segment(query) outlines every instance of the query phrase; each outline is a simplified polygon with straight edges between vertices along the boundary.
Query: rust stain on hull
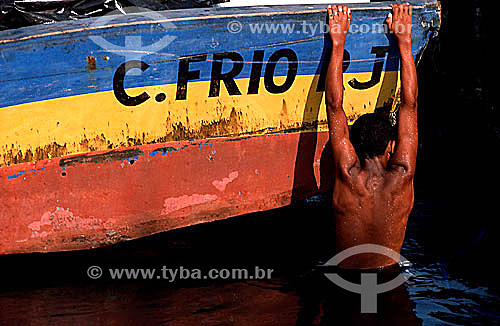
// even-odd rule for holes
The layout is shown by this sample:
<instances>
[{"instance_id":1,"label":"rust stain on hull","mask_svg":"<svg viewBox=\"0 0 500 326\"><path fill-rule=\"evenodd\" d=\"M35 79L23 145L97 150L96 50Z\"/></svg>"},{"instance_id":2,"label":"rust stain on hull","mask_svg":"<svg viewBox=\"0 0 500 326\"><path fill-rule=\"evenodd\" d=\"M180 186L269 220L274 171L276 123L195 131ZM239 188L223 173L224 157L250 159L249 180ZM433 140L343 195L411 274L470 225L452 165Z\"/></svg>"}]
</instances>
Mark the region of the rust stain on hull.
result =
<instances>
[{"instance_id":1,"label":"rust stain on hull","mask_svg":"<svg viewBox=\"0 0 500 326\"><path fill-rule=\"evenodd\" d=\"M6 166L28 162L45 160L65 156L70 154L67 144L60 144L54 142L41 147L35 147L33 150L29 149L24 152L13 148L17 147L13 144L3 146L3 152L2 156ZM78 147L80 152L91 152L106 149L110 149L114 147L106 138L103 133L91 139L83 138L77 145L73 143L73 147ZM133 145L130 144L119 144L124 147Z\"/></svg>"},{"instance_id":2,"label":"rust stain on hull","mask_svg":"<svg viewBox=\"0 0 500 326\"><path fill-rule=\"evenodd\" d=\"M276 132L287 133L301 131L317 130L318 126L326 126L328 121L324 120L311 122L296 122L287 124L286 118L282 112L279 128L270 128L248 131L248 124L241 112L233 107L228 118L223 118L216 121L202 122L199 128L194 129L189 125L189 120L185 123L180 123L173 124L167 117L165 124L169 130L164 137L160 137L153 140L149 140L148 133L143 133L139 138L127 137L127 143L114 144L107 140L104 134L97 136L90 140L86 138L80 141L78 147L80 152L89 152L152 144L164 143L173 141L194 140L223 137L231 137L248 135L250 136L267 132ZM33 151L29 149L24 152L18 150L10 149L6 150L9 146L4 146L4 150L3 159L7 166L21 163L45 160L70 155L67 144L58 144L54 142L50 144L42 147L36 147ZM101 162L105 160L120 160L122 155L129 155L123 150L118 150L115 152L109 152L105 154L91 155L80 155L79 158L72 158L61 160L61 166L77 163L80 159L83 162ZM143 155L138 151L137 153L130 153L130 156ZM170 151L166 148L157 150L161 151ZM11 143L10 148L14 148L14 144Z\"/></svg>"}]
</instances>

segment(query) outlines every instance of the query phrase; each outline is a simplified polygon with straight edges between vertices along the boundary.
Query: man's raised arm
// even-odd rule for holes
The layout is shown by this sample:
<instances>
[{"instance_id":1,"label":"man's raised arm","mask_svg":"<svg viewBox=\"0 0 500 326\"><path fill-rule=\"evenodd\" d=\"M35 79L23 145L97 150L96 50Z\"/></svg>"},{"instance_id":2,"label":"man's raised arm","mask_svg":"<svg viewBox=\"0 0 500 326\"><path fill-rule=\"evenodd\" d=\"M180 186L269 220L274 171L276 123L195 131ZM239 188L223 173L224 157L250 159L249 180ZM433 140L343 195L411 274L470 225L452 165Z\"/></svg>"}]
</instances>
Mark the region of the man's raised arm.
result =
<instances>
[{"instance_id":1,"label":"man's raised arm","mask_svg":"<svg viewBox=\"0 0 500 326\"><path fill-rule=\"evenodd\" d=\"M401 60L401 103L399 111L396 149L394 153L391 157L390 164L392 168L401 170L404 174L412 177L415 171L418 142L417 109L418 86L416 69L413 57L411 45L412 7L408 4L394 4L392 15L390 14L386 21L390 30L394 33L398 41Z\"/></svg>"},{"instance_id":2,"label":"man's raised arm","mask_svg":"<svg viewBox=\"0 0 500 326\"><path fill-rule=\"evenodd\" d=\"M332 40L332 51L325 82L326 104L329 129L330 141L337 173L340 172L348 173L350 169L358 160L356 153L349 139L349 133L346 115L343 109L343 71L342 67L345 42L345 38L350 26L351 14L349 9L345 6L328 6L329 22L329 33Z\"/></svg>"}]
</instances>

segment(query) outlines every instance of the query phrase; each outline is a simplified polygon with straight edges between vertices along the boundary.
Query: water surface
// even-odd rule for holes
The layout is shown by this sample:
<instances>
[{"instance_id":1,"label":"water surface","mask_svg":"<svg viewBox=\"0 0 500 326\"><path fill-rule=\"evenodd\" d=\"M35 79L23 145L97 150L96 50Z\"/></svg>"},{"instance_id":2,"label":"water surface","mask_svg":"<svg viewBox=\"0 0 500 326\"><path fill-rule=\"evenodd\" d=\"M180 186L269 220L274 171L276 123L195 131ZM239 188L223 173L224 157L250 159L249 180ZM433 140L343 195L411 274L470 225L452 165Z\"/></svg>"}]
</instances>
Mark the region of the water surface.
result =
<instances>
[{"instance_id":1,"label":"water surface","mask_svg":"<svg viewBox=\"0 0 500 326\"><path fill-rule=\"evenodd\" d=\"M274 325L500 325L499 297L498 284L489 273L495 273L493 265L491 270L468 268L471 264L459 259L470 255L443 249L427 239L429 222L439 217L431 202L418 201L412 213L402 254L414 263L411 271L413 277L404 285L379 297L377 314L359 314L359 295L342 292L323 275L314 271L315 264L333 257L332 245L334 241L330 215L321 200L311 200L301 207L292 207L174 231L104 249L80 252L0 257L3 276L0 291L0 325ZM87 267L98 265L104 270L108 268L161 268L165 266L203 269L218 268L273 268L272 278L268 280L157 280L113 280L105 275L96 281L87 276Z\"/></svg>"}]
</instances>

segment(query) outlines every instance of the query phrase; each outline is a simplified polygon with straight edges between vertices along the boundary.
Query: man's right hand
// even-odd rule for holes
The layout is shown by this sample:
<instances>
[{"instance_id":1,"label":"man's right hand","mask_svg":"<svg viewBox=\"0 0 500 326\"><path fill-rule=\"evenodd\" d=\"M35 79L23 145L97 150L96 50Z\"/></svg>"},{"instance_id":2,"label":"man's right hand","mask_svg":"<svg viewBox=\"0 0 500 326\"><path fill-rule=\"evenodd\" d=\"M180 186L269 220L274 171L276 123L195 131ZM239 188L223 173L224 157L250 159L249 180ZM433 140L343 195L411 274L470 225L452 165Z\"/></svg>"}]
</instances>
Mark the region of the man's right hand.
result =
<instances>
[{"instance_id":1,"label":"man's right hand","mask_svg":"<svg viewBox=\"0 0 500 326\"><path fill-rule=\"evenodd\" d=\"M390 31L395 35L399 43L411 43L412 16L412 9L411 5L407 4L392 4L392 13L389 14L386 20L388 26Z\"/></svg>"},{"instance_id":2,"label":"man's right hand","mask_svg":"<svg viewBox=\"0 0 500 326\"><path fill-rule=\"evenodd\" d=\"M339 47L343 48L345 44L345 39L347 34L349 30L350 24L352 17L350 9L346 6L338 5L328 6L329 24L329 33L333 43L334 47Z\"/></svg>"}]
</instances>

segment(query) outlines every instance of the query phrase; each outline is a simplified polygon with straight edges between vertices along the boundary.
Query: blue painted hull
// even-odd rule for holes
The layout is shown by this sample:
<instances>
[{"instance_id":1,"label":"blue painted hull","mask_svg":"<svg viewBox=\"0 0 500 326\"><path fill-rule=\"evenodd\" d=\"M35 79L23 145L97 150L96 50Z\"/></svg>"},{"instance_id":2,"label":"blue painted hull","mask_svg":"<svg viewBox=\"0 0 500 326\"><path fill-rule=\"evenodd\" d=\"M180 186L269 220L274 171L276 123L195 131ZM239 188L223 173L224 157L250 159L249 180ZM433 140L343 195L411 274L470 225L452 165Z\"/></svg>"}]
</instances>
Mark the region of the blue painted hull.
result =
<instances>
[{"instance_id":1,"label":"blue painted hull","mask_svg":"<svg viewBox=\"0 0 500 326\"><path fill-rule=\"evenodd\" d=\"M97 18L39 26L28 27L10 31L0 32L1 63L0 68L0 89L7 90L0 93L0 108L23 103L109 90L113 89L113 75L118 67L129 58L140 59L155 67L144 74L128 79L128 87L136 87L177 83L179 59L206 54L208 59L196 65L200 70L198 81L210 80L210 62L214 53L238 52L246 63L251 63L255 50L264 50L264 61L277 49L290 48L297 54L298 66L297 75L317 75L329 45L322 32L326 17L325 6L308 6L279 6L273 7L202 10L198 9L178 10L157 13L153 22L149 16L117 16L106 24L100 25ZM389 10L388 5L383 3L365 5L353 5L353 25L368 26L369 32L348 33L346 48L350 55L350 63L345 73L372 72L374 63L385 60L384 71L398 71L397 49L386 34L379 31ZM417 8L414 23L413 51L416 56L439 27L440 19L438 7L434 1L412 1ZM135 53L124 50L126 37L134 36L140 37L144 48L161 40L167 34L175 39L165 47L155 52ZM89 36L101 36L117 47L116 51L104 49L93 41ZM276 64L274 76L286 76L288 67L287 61ZM266 32L266 26L255 32L261 25L287 25L286 30ZM236 78L249 78L251 71L251 64L245 64ZM373 47L390 47L390 52L381 58L373 51ZM241 24L241 33L230 33L227 26L236 21ZM96 69L90 69L87 60L88 55L97 58ZM224 62L223 71L229 70L232 64Z\"/></svg>"}]
</instances>

